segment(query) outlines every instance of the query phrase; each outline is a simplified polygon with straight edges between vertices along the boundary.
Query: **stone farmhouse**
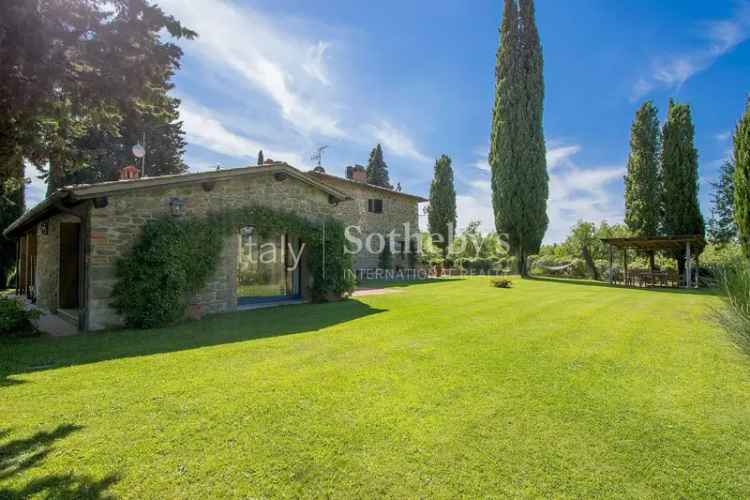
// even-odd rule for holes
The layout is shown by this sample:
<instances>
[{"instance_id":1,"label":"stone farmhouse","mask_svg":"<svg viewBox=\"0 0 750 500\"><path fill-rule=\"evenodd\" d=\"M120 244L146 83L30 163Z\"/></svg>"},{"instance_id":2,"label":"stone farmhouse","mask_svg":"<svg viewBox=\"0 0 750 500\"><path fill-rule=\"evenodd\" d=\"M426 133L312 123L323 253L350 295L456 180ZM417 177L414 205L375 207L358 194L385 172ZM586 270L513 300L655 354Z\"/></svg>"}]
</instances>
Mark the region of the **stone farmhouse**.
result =
<instances>
[{"instance_id":1,"label":"stone farmhouse","mask_svg":"<svg viewBox=\"0 0 750 500\"><path fill-rule=\"evenodd\" d=\"M373 239L377 249L380 235L399 234L393 242L392 264L393 268L408 268L409 262L408 249L414 249L419 232L418 204L427 200L422 197L368 184L361 167L347 168L348 179L330 175L320 168L305 173L285 163L267 161L265 165L167 176L138 178L137 173L123 169L120 181L64 187L27 212L4 231L5 237L17 239L19 258L17 292L44 308L76 324L80 330L100 330L122 325L122 320L110 305L117 259L127 257L147 220L163 216L200 216L223 209L254 205L295 212L313 221L332 216L343 222L350 234L362 240ZM205 288L190 300L207 313L231 311L261 302L309 299L309 278L304 253L299 266L289 271L289 254L304 248L303 242L293 235L266 236L262 242L249 226L226 240L219 266ZM381 255L364 246L352 256L354 271L377 267ZM283 258L265 262L253 255L252 244L275 247ZM410 228L412 241L405 240L404 223Z\"/></svg>"}]
</instances>

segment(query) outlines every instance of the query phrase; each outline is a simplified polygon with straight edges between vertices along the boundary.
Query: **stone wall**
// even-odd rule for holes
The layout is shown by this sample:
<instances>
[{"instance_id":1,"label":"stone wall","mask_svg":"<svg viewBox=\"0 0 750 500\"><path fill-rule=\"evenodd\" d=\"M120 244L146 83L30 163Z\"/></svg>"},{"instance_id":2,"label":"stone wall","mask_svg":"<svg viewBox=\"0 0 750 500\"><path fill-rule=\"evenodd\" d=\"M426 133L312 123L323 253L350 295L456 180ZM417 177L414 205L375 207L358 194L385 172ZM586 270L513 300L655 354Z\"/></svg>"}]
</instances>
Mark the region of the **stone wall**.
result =
<instances>
[{"instance_id":1,"label":"stone wall","mask_svg":"<svg viewBox=\"0 0 750 500\"><path fill-rule=\"evenodd\" d=\"M374 188L363 183L354 182L329 176L318 176L320 180L345 193L354 199L340 204L336 208L337 217L347 225L361 227L361 233L351 229L350 234L360 237L364 241L373 234L380 234L387 238L391 231L395 231L395 241L406 241L410 238L415 239L419 237L418 203L416 199L397 192L390 192L386 190ZM355 270L379 267L380 253L368 251L366 244L361 251L353 256L353 266ZM393 267L409 268L408 255L393 253L392 262ZM368 212L368 199L383 199L383 213ZM377 250L379 246L379 239L373 239L372 249ZM403 224L408 224L408 235Z\"/></svg>"},{"instance_id":2,"label":"stone wall","mask_svg":"<svg viewBox=\"0 0 750 500\"><path fill-rule=\"evenodd\" d=\"M115 282L115 262L118 257L125 256L137 240L143 226L148 219L170 214L170 202L174 197L185 201L185 215L202 216L213 211L252 205L263 205L279 210L289 210L315 221L334 214L334 207L329 204L327 194L292 177L277 182L270 173L258 175L251 175L215 182L212 190L206 191L200 183L181 186L143 189L110 196L107 207L91 209L89 296L89 330L96 330L122 325L122 320L110 306L110 295ZM202 304L204 312L211 313L233 310L237 307L236 285L239 244L239 235L227 238L218 268L205 287L190 302Z\"/></svg>"},{"instance_id":3,"label":"stone wall","mask_svg":"<svg viewBox=\"0 0 750 500\"><path fill-rule=\"evenodd\" d=\"M51 217L47 220L48 230L47 234L42 234L41 225L37 225L35 229L37 236L37 251L36 288L37 304L42 307L54 312L59 308L60 248L60 223L65 222L81 222L75 215L61 214Z\"/></svg>"}]
</instances>

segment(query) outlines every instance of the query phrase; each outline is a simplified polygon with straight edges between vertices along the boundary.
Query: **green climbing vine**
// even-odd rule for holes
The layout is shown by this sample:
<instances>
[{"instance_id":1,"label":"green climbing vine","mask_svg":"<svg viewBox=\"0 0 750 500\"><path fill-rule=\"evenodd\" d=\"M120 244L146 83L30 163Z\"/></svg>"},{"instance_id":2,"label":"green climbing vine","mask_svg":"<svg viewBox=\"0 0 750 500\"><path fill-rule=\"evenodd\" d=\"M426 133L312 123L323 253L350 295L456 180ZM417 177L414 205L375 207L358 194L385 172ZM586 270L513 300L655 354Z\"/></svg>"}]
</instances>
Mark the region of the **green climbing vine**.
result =
<instances>
[{"instance_id":1,"label":"green climbing vine","mask_svg":"<svg viewBox=\"0 0 750 500\"><path fill-rule=\"evenodd\" d=\"M113 306L124 318L127 325L139 328L150 328L170 324L183 318L191 296L204 287L217 266L227 237L237 233L243 226L253 226L258 234L262 236L284 233L298 235L305 243L305 251L312 276L312 299L318 302L352 291L355 280L351 271L351 256L344 251L346 243L343 224L331 217L322 222L315 222L290 212L274 210L266 207L253 206L227 210L202 217L162 217L148 221L130 254L116 261L117 281L113 290Z\"/></svg>"}]
</instances>

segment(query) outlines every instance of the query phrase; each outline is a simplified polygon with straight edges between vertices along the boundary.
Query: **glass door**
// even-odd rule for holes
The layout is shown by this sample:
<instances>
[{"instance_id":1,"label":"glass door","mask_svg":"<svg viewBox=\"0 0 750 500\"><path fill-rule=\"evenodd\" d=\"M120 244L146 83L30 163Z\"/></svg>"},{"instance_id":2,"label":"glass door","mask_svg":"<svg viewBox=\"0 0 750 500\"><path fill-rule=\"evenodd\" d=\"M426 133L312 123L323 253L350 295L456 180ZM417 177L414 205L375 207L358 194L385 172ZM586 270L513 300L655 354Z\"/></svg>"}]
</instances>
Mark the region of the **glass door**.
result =
<instances>
[{"instance_id":1,"label":"glass door","mask_svg":"<svg viewBox=\"0 0 750 500\"><path fill-rule=\"evenodd\" d=\"M299 295L299 273L297 269L290 269L289 263L293 260L292 256L297 254L296 245L290 244L286 235L263 236L256 234L251 227L241 229L237 291L239 305L292 299Z\"/></svg>"}]
</instances>

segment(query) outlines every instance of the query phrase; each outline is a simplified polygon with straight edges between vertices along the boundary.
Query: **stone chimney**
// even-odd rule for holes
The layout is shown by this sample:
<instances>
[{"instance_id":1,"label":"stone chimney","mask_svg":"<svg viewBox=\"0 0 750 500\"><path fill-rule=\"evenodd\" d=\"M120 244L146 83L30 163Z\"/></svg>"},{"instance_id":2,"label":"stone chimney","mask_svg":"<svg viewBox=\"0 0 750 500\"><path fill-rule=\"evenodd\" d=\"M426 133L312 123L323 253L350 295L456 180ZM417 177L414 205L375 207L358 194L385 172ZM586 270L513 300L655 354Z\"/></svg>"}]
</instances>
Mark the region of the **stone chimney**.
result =
<instances>
[{"instance_id":1,"label":"stone chimney","mask_svg":"<svg viewBox=\"0 0 750 500\"><path fill-rule=\"evenodd\" d=\"M361 165L356 165L352 166L348 166L346 169L346 178L357 182L366 183L367 181L367 175L366 168Z\"/></svg>"},{"instance_id":2,"label":"stone chimney","mask_svg":"<svg viewBox=\"0 0 750 500\"><path fill-rule=\"evenodd\" d=\"M126 166L120 170L120 180L127 180L138 179L140 176L140 172L138 168L134 165L131 164Z\"/></svg>"}]
</instances>

